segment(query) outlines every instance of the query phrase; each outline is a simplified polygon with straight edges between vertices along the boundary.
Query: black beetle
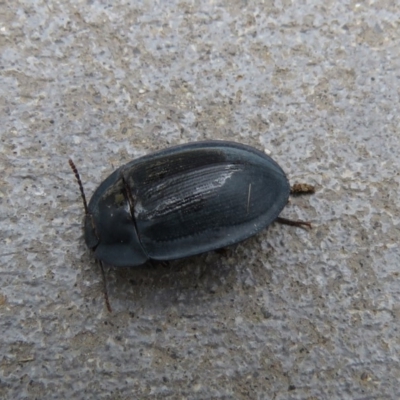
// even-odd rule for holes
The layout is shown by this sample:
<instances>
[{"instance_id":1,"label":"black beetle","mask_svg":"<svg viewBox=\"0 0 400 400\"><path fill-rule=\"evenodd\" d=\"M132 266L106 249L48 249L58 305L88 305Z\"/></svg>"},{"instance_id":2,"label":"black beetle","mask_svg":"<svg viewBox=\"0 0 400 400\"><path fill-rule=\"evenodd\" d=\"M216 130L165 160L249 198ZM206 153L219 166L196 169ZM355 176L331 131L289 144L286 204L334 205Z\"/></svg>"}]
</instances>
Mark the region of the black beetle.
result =
<instances>
[{"instance_id":1,"label":"black beetle","mask_svg":"<svg viewBox=\"0 0 400 400\"><path fill-rule=\"evenodd\" d=\"M258 233L276 220L287 224L299 226L312 226L307 222L286 220L278 216L287 203L291 188L285 174L278 164L264 153L246 145L225 141L204 141L175 146L134 160L114 171L96 190L87 206L81 181L74 163L69 160L79 184L85 208L85 240L88 247L93 250L97 259L115 267L139 266L149 260L169 260L182 258L232 245Z\"/></svg>"}]
</instances>

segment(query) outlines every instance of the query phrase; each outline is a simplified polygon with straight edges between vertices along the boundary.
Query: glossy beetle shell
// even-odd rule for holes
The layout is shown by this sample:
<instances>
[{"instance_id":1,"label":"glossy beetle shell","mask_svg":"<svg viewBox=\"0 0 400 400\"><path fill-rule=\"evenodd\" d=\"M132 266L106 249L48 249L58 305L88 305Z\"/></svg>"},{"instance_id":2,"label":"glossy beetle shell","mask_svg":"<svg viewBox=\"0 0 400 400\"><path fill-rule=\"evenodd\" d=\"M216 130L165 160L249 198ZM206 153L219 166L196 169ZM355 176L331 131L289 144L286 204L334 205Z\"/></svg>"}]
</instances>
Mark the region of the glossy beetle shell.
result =
<instances>
[{"instance_id":1,"label":"glossy beetle shell","mask_svg":"<svg viewBox=\"0 0 400 400\"><path fill-rule=\"evenodd\" d=\"M251 147L233 142L217 141L191 143L174 147L136 159L113 172L96 190L89 203L85 224L85 238L87 246L93 250L97 259L114 266L138 266L149 260L168 260L181 258L224 247L241 241L261 231L275 220L288 201L290 187L282 168L267 155Z\"/></svg>"}]
</instances>

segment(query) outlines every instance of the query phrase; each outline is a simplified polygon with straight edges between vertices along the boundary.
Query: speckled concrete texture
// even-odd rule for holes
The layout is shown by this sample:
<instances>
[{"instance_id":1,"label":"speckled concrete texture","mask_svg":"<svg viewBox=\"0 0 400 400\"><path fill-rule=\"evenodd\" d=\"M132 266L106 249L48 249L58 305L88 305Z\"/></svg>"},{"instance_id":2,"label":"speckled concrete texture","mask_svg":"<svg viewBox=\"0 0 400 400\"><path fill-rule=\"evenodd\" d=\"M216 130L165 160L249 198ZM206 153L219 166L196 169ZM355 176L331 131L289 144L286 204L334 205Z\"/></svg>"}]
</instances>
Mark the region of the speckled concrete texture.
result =
<instances>
[{"instance_id":1,"label":"speckled concrete texture","mask_svg":"<svg viewBox=\"0 0 400 400\"><path fill-rule=\"evenodd\" d=\"M0 32L0 169L0 303L1 319L0 398L9 399L400 399L400 247L400 148L399 144L400 106L400 3L393 1L202 1L26 1L1 1ZM233 140L269 151L293 182L308 182L318 187L315 196L293 198L281 216L309 220L314 224L311 231L273 224L268 230L232 248L169 263L132 269L106 269L112 313L105 308L100 270L84 242L82 232L83 208L77 184L67 162L70 156L77 163L88 197L111 171L134 158L171 145L207 139Z\"/></svg>"}]
</instances>

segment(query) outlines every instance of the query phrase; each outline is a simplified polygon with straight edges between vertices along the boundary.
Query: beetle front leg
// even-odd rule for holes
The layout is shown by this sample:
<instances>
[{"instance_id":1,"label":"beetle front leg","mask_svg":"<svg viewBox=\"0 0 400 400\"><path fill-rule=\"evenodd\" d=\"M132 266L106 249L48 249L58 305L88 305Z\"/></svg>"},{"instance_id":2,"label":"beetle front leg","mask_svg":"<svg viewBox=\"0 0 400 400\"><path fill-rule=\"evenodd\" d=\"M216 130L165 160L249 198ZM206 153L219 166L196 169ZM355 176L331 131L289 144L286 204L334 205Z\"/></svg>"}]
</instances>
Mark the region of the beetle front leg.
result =
<instances>
[{"instance_id":1,"label":"beetle front leg","mask_svg":"<svg viewBox=\"0 0 400 400\"><path fill-rule=\"evenodd\" d=\"M98 261L100 265L103 282L103 287L104 297L107 309L111 314L112 311L109 300L107 286L106 278L104 268L102 261L98 260Z\"/></svg>"}]
</instances>

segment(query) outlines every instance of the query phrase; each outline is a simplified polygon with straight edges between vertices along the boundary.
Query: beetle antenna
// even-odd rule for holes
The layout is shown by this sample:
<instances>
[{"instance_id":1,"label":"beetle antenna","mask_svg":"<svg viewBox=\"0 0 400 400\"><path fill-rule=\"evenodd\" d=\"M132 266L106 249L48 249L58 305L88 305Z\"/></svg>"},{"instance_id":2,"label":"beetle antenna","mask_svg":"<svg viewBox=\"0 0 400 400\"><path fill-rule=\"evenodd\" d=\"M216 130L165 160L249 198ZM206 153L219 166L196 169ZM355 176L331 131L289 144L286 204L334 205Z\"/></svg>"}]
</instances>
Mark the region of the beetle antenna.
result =
<instances>
[{"instance_id":1,"label":"beetle antenna","mask_svg":"<svg viewBox=\"0 0 400 400\"><path fill-rule=\"evenodd\" d=\"M109 300L107 286L103 263L99 260L99 265L100 263L102 277L103 281L103 285L104 297L107 309L111 314L112 312L112 311Z\"/></svg>"},{"instance_id":2,"label":"beetle antenna","mask_svg":"<svg viewBox=\"0 0 400 400\"><path fill-rule=\"evenodd\" d=\"M87 203L83 187L81 179L78 171L77 168L72 160L73 159L69 159L69 164L73 172L78 183L81 194L81 195L83 202L86 216L87 215L89 214L88 209Z\"/></svg>"},{"instance_id":3,"label":"beetle antenna","mask_svg":"<svg viewBox=\"0 0 400 400\"><path fill-rule=\"evenodd\" d=\"M78 171L76 166L72 160L73 159L69 159L69 164L73 172L78 183L86 215L89 215L88 207L84 190L82 182ZM106 279L104 269L103 263L99 260L103 283L104 296L107 309L111 314L112 310L110 304L108 295Z\"/></svg>"}]
</instances>

